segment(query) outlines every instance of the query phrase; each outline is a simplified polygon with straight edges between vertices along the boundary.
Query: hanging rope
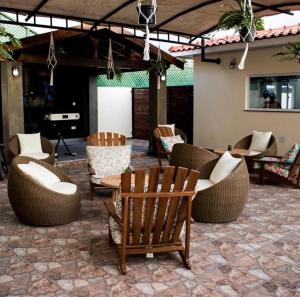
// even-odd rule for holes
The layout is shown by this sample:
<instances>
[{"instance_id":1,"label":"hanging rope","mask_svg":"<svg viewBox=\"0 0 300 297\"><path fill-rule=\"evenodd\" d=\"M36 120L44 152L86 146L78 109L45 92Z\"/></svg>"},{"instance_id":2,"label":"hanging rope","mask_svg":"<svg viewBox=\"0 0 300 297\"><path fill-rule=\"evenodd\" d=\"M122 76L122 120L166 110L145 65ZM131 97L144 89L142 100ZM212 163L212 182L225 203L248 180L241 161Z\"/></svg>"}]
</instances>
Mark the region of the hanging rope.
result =
<instances>
[{"instance_id":1,"label":"hanging rope","mask_svg":"<svg viewBox=\"0 0 300 297\"><path fill-rule=\"evenodd\" d=\"M249 37L254 40L255 36L255 30L253 30L254 26L255 26L254 21L254 17L251 0L244 0L244 5L243 9L245 15L248 9L250 13L250 29L247 25L247 34L244 36L240 36L243 42L246 43L244 53L238 66L239 71L240 70L243 70L245 66L245 62L248 54L249 46L248 40Z\"/></svg>"},{"instance_id":2,"label":"hanging rope","mask_svg":"<svg viewBox=\"0 0 300 297\"><path fill-rule=\"evenodd\" d=\"M146 61L149 61L150 59L150 38L149 21L155 16L157 9L157 5L156 0L152 0L152 4L154 8L153 11L148 17L143 13L142 8L142 0L139 0L138 3L138 7L139 17L142 16L145 20L146 25L145 32L146 30L145 36L145 40L144 55L143 59Z\"/></svg>"},{"instance_id":3,"label":"hanging rope","mask_svg":"<svg viewBox=\"0 0 300 297\"><path fill-rule=\"evenodd\" d=\"M51 72L50 77L50 81L49 85L52 86L53 86L54 78L53 79L54 70L57 65L57 61L55 51L55 47L54 40L52 32L50 34L50 40L48 56L47 60L47 64L48 68Z\"/></svg>"},{"instance_id":4,"label":"hanging rope","mask_svg":"<svg viewBox=\"0 0 300 297\"><path fill-rule=\"evenodd\" d=\"M163 74L163 68L158 67L157 70L157 89L160 90L161 84L161 77ZM158 66L162 65L161 52L160 43L159 43L157 55L157 64Z\"/></svg>"},{"instance_id":5,"label":"hanging rope","mask_svg":"<svg viewBox=\"0 0 300 297\"><path fill-rule=\"evenodd\" d=\"M112 43L110 38L109 40L109 44L108 57L107 70L107 74L108 78L114 77L115 75L115 68L114 64L112 48Z\"/></svg>"}]
</instances>

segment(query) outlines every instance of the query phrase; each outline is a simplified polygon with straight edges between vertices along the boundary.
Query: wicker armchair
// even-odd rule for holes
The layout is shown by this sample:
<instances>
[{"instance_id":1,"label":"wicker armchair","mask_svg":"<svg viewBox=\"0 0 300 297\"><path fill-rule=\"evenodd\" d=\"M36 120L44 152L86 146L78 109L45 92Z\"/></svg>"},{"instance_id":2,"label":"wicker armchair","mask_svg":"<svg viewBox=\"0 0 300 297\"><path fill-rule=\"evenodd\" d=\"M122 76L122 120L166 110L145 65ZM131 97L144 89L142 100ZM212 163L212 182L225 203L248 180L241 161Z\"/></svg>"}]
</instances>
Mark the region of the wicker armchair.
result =
<instances>
[{"instance_id":1,"label":"wicker armchair","mask_svg":"<svg viewBox=\"0 0 300 297\"><path fill-rule=\"evenodd\" d=\"M17 216L22 223L34 226L51 226L67 224L77 219L80 214L80 197L78 192L70 195L66 195L58 193L46 188L22 172L17 165L20 164L24 164L33 161L41 165L49 170L59 177L62 182L71 182L69 178L60 170L44 162L36 160L31 158L18 156L12 162L8 178L8 194L11 205Z\"/></svg>"},{"instance_id":2,"label":"wicker armchair","mask_svg":"<svg viewBox=\"0 0 300 297\"><path fill-rule=\"evenodd\" d=\"M257 155L249 156L245 156L245 157L249 171L252 172L253 170L253 160L256 159L260 159L267 156L275 156L277 153L277 144L276 139L274 135L272 135L267 149L263 152ZM243 149L248 150L250 147L252 139L252 134L251 134L240 140L240 141L235 144L234 149Z\"/></svg>"},{"instance_id":3,"label":"wicker armchair","mask_svg":"<svg viewBox=\"0 0 300 297\"><path fill-rule=\"evenodd\" d=\"M214 223L224 223L236 220L240 215L246 203L249 190L249 176L245 160L243 159L242 161L232 173L232 174L220 182L204 190L198 192L193 201L192 206L192 216L197 222ZM216 159L204 165L200 171L200 179L208 179L218 160Z\"/></svg>"},{"instance_id":4,"label":"wicker armchair","mask_svg":"<svg viewBox=\"0 0 300 297\"><path fill-rule=\"evenodd\" d=\"M172 166L189 168L187 169L192 170L199 170L205 165L211 161L218 159L218 155L215 154L205 149L195 146L188 144L179 144L174 144L172 152L170 156L170 165Z\"/></svg>"},{"instance_id":5,"label":"wicker armchair","mask_svg":"<svg viewBox=\"0 0 300 297\"><path fill-rule=\"evenodd\" d=\"M154 141L153 142L155 146L156 151L159 161L159 165L161 169L162 167L162 163L161 159L164 158L168 158L169 156L164 149L162 145L160 137L172 136L173 134L172 129L167 127L162 127L156 127L153 132ZM185 133L181 130L177 128L175 128L175 135L180 135L181 137L184 141L184 143L187 143L187 137Z\"/></svg>"},{"instance_id":6,"label":"wicker armchair","mask_svg":"<svg viewBox=\"0 0 300 297\"><path fill-rule=\"evenodd\" d=\"M53 165L55 161L55 150L53 145L48 139L41 136L41 139L42 149L44 153L48 153L49 155L49 157L45 159L41 160L51 165ZM16 134L15 136L11 137L11 138L8 145L8 153L9 161L11 162L14 158L20 154L20 147L18 137Z\"/></svg>"}]
</instances>

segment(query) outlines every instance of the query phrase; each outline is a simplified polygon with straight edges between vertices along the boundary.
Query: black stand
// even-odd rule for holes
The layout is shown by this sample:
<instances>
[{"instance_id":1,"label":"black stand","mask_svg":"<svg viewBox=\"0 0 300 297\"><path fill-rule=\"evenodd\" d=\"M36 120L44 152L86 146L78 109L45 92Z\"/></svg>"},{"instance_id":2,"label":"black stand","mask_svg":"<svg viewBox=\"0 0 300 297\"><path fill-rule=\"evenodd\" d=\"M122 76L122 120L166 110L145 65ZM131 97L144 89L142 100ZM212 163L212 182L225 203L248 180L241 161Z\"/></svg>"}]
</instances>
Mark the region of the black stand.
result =
<instances>
[{"instance_id":1,"label":"black stand","mask_svg":"<svg viewBox=\"0 0 300 297\"><path fill-rule=\"evenodd\" d=\"M57 131L57 134L58 138L57 143L55 147L55 152L56 152L55 156L58 157L58 155L57 150L60 143L62 141L63 144L67 152L64 154L72 156L76 156L76 153L72 153L65 141L63 135L58 128L56 124L53 124L53 127L55 127Z\"/></svg>"}]
</instances>

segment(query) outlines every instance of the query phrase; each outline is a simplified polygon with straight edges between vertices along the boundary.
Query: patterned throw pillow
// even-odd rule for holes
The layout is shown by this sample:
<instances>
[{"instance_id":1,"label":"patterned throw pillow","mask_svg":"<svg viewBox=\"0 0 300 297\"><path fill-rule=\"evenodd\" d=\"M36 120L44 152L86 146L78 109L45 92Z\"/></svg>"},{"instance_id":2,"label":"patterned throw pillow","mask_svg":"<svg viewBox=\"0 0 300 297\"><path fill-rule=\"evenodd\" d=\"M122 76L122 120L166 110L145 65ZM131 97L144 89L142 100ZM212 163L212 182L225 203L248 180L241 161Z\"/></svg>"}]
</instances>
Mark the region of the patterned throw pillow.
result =
<instances>
[{"instance_id":1,"label":"patterned throw pillow","mask_svg":"<svg viewBox=\"0 0 300 297\"><path fill-rule=\"evenodd\" d=\"M180 135L175 135L177 136L161 137L161 139L162 145L164 149L167 153L171 153L174 145L177 143L184 143L184 139L183 141Z\"/></svg>"},{"instance_id":2,"label":"patterned throw pillow","mask_svg":"<svg viewBox=\"0 0 300 297\"><path fill-rule=\"evenodd\" d=\"M292 148L285 154L281 160L283 162L289 163L292 164L295 162L295 158L296 158L300 150L300 144L296 144L298 143L294 144Z\"/></svg>"},{"instance_id":3,"label":"patterned throw pillow","mask_svg":"<svg viewBox=\"0 0 300 297\"><path fill-rule=\"evenodd\" d=\"M124 172L124 171L130 164L131 152L131 148L130 144L125 146L87 146L87 151L88 163L91 168L94 172L93 179L99 179L104 176L119 175Z\"/></svg>"},{"instance_id":4,"label":"patterned throw pillow","mask_svg":"<svg viewBox=\"0 0 300 297\"><path fill-rule=\"evenodd\" d=\"M285 178L288 178L289 174L289 166L286 166L274 164L266 164L265 167L266 170L271 171L271 172L281 176Z\"/></svg>"}]
</instances>

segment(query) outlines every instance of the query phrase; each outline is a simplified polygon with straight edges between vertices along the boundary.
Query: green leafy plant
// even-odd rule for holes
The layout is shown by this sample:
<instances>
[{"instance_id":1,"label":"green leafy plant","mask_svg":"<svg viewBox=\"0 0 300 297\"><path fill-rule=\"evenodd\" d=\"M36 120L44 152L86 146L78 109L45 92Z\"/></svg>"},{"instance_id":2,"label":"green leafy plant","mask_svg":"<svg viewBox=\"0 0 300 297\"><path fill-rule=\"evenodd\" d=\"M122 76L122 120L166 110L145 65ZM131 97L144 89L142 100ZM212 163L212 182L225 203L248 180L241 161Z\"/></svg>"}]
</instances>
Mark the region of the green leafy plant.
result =
<instances>
[{"instance_id":1,"label":"green leafy plant","mask_svg":"<svg viewBox=\"0 0 300 297\"><path fill-rule=\"evenodd\" d=\"M3 60L7 60L14 61L13 54L14 49L22 48L21 47L21 43L19 39L17 38L12 34L6 31L6 29L2 26L0 26L0 59Z\"/></svg>"},{"instance_id":2,"label":"green leafy plant","mask_svg":"<svg viewBox=\"0 0 300 297\"><path fill-rule=\"evenodd\" d=\"M264 23L262 19L257 17L254 15L252 16L251 12L248 6L248 4L247 3L245 8L245 2L242 0L236 0L239 6L239 9L235 9L228 11L223 14L219 20L218 25L218 30L228 30L233 29L238 32L239 31L244 27L248 27L250 30L254 29L259 30L263 30L264 28Z\"/></svg>"},{"instance_id":3,"label":"green leafy plant","mask_svg":"<svg viewBox=\"0 0 300 297\"><path fill-rule=\"evenodd\" d=\"M300 41L296 41L298 42L290 43L284 47L284 51L278 53L274 56L279 56L281 61L293 60L297 60L300 65Z\"/></svg>"},{"instance_id":4,"label":"green leafy plant","mask_svg":"<svg viewBox=\"0 0 300 297\"><path fill-rule=\"evenodd\" d=\"M168 67L167 63L163 60L159 61L154 59L151 59L149 62L150 65L148 69L148 73L152 72L153 71L157 73L158 74L160 74L164 72Z\"/></svg>"}]
</instances>

